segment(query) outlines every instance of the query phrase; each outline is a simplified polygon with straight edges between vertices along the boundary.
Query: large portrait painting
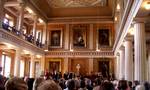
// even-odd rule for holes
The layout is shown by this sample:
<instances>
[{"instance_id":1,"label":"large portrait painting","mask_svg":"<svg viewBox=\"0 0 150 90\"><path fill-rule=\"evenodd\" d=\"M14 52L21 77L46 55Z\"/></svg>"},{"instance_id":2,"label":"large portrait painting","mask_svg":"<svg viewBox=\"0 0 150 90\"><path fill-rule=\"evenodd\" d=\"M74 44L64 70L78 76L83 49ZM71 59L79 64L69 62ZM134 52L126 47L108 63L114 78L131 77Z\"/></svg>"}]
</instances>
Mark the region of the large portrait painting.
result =
<instances>
[{"instance_id":1,"label":"large portrait painting","mask_svg":"<svg viewBox=\"0 0 150 90\"><path fill-rule=\"evenodd\" d=\"M49 61L49 71L52 72L57 71L58 73L60 66L60 62L58 61Z\"/></svg>"},{"instance_id":2,"label":"large portrait painting","mask_svg":"<svg viewBox=\"0 0 150 90\"><path fill-rule=\"evenodd\" d=\"M73 28L73 46L78 48L79 46L79 48L86 47L86 38L87 26L85 25L81 26L83 25L75 25Z\"/></svg>"},{"instance_id":3,"label":"large portrait painting","mask_svg":"<svg viewBox=\"0 0 150 90\"><path fill-rule=\"evenodd\" d=\"M60 29L56 29L58 30L50 30L49 34L49 38L50 42L49 40L49 46L52 48L61 48L62 46L62 30Z\"/></svg>"},{"instance_id":4,"label":"large portrait painting","mask_svg":"<svg viewBox=\"0 0 150 90\"><path fill-rule=\"evenodd\" d=\"M109 41L110 36L109 38L110 33L108 32L111 30L107 29L99 29L98 32L98 46L102 47L106 47L110 45L110 39Z\"/></svg>"}]
</instances>

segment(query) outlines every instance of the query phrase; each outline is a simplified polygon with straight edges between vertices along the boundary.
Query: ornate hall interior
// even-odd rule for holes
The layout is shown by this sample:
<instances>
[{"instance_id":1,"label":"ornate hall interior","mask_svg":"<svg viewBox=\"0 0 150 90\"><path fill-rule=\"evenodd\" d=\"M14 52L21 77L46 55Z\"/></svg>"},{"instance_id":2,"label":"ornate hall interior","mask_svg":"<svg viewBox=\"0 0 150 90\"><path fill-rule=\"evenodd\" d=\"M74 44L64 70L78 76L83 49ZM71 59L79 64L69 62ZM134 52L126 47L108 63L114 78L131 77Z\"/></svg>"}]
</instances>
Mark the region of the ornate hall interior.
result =
<instances>
[{"instance_id":1,"label":"ornate hall interior","mask_svg":"<svg viewBox=\"0 0 150 90\"><path fill-rule=\"evenodd\" d=\"M150 81L150 0L0 0L0 67L2 67L2 72L0 73L6 77L15 76L19 77L23 77L27 76L31 78L35 78L47 72L60 72L63 74L66 72L72 72L77 74L86 75L91 75L97 73L105 76L111 76L118 80L123 79L133 81L133 80L144 81Z\"/></svg>"}]
</instances>

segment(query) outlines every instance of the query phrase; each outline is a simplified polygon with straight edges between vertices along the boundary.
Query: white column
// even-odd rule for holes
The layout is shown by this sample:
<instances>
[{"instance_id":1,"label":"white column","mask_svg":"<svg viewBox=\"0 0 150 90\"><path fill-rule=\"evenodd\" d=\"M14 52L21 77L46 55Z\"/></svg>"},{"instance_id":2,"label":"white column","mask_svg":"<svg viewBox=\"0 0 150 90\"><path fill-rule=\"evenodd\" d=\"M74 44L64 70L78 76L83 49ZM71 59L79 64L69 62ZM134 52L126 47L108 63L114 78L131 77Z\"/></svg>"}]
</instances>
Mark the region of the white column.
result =
<instances>
[{"instance_id":1,"label":"white column","mask_svg":"<svg viewBox=\"0 0 150 90\"><path fill-rule=\"evenodd\" d=\"M34 70L35 64L34 60L35 56L33 55L31 55L30 66L30 78L34 78L35 74Z\"/></svg>"},{"instance_id":2,"label":"white column","mask_svg":"<svg viewBox=\"0 0 150 90\"><path fill-rule=\"evenodd\" d=\"M47 40L46 42L47 38L46 40L47 36L47 23L45 23L44 26L43 32L42 35L43 33L42 38L42 44L46 44Z\"/></svg>"},{"instance_id":3,"label":"white column","mask_svg":"<svg viewBox=\"0 0 150 90\"><path fill-rule=\"evenodd\" d=\"M17 27L17 31L18 30L22 33L23 22L24 18L24 12L25 6L22 2L20 5L20 7L18 19L17 25L18 23Z\"/></svg>"},{"instance_id":4,"label":"white column","mask_svg":"<svg viewBox=\"0 0 150 90\"><path fill-rule=\"evenodd\" d=\"M89 58L89 74L92 74L93 70L93 58Z\"/></svg>"},{"instance_id":5,"label":"white column","mask_svg":"<svg viewBox=\"0 0 150 90\"><path fill-rule=\"evenodd\" d=\"M133 81L133 48L132 41L132 37L127 37L125 40L125 80L132 81Z\"/></svg>"},{"instance_id":6,"label":"white column","mask_svg":"<svg viewBox=\"0 0 150 90\"><path fill-rule=\"evenodd\" d=\"M146 62L145 64L146 58L146 47L145 32L145 24L140 22L141 23L136 22L135 24L134 22L134 29L135 33L134 38L134 43L135 47L134 45L135 51L135 75L134 73L135 77L135 81L136 80L142 81L141 82L146 80L146 67L145 69Z\"/></svg>"},{"instance_id":7,"label":"white column","mask_svg":"<svg viewBox=\"0 0 150 90\"><path fill-rule=\"evenodd\" d=\"M119 79L124 79L125 75L125 53L123 45L120 49L120 68L119 75Z\"/></svg>"},{"instance_id":8,"label":"white column","mask_svg":"<svg viewBox=\"0 0 150 90\"><path fill-rule=\"evenodd\" d=\"M19 77L20 73L20 66L21 54L21 50L19 49L17 49L15 54L15 58L14 71L14 76Z\"/></svg>"},{"instance_id":9,"label":"white column","mask_svg":"<svg viewBox=\"0 0 150 90\"><path fill-rule=\"evenodd\" d=\"M89 38L89 49L91 49L92 51L93 47L93 40L94 42L93 37L93 32L94 32L93 28L93 24L90 24L90 25Z\"/></svg>"},{"instance_id":10,"label":"white column","mask_svg":"<svg viewBox=\"0 0 150 90\"><path fill-rule=\"evenodd\" d=\"M119 79L120 66L120 57L119 52L116 57L116 78Z\"/></svg>"},{"instance_id":11,"label":"white column","mask_svg":"<svg viewBox=\"0 0 150 90\"><path fill-rule=\"evenodd\" d=\"M37 29L36 31L37 25L38 18L36 14L34 17L34 19L33 30L34 42L36 42L36 35Z\"/></svg>"},{"instance_id":12,"label":"white column","mask_svg":"<svg viewBox=\"0 0 150 90\"><path fill-rule=\"evenodd\" d=\"M66 24L66 28L65 37L65 45L64 47L67 51L69 48L69 24Z\"/></svg>"},{"instance_id":13,"label":"white column","mask_svg":"<svg viewBox=\"0 0 150 90\"><path fill-rule=\"evenodd\" d=\"M4 6L5 0L0 0L0 28L2 28L2 23L4 19L4 13L5 15L4 10Z\"/></svg>"},{"instance_id":14,"label":"white column","mask_svg":"<svg viewBox=\"0 0 150 90\"><path fill-rule=\"evenodd\" d=\"M67 56L65 59L64 57L64 73L67 72L68 72L69 59Z\"/></svg>"}]
</instances>

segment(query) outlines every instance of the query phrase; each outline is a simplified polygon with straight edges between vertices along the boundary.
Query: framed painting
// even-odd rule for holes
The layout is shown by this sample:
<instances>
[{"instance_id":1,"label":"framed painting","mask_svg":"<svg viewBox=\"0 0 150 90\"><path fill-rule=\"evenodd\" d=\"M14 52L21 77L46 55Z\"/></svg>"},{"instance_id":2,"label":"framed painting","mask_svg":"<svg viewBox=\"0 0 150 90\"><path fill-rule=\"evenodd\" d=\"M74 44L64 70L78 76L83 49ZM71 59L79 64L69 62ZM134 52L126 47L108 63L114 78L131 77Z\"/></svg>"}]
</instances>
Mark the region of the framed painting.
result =
<instances>
[{"instance_id":1,"label":"framed painting","mask_svg":"<svg viewBox=\"0 0 150 90\"><path fill-rule=\"evenodd\" d=\"M110 30L108 29L98 29L98 46L101 47L109 47L110 45Z\"/></svg>"},{"instance_id":2,"label":"framed painting","mask_svg":"<svg viewBox=\"0 0 150 90\"><path fill-rule=\"evenodd\" d=\"M83 48L86 47L86 43L87 33L86 35L87 31L87 26L85 25L81 26L83 25L77 25L73 26L72 30L73 28L73 47L79 48Z\"/></svg>"},{"instance_id":3,"label":"framed painting","mask_svg":"<svg viewBox=\"0 0 150 90\"><path fill-rule=\"evenodd\" d=\"M49 47L52 48L61 48L62 46L62 29L52 29L54 30L50 30L49 35Z\"/></svg>"},{"instance_id":4,"label":"framed painting","mask_svg":"<svg viewBox=\"0 0 150 90\"><path fill-rule=\"evenodd\" d=\"M60 62L58 61L49 61L49 70L50 72L54 72L57 71L58 73L60 66Z\"/></svg>"}]
</instances>

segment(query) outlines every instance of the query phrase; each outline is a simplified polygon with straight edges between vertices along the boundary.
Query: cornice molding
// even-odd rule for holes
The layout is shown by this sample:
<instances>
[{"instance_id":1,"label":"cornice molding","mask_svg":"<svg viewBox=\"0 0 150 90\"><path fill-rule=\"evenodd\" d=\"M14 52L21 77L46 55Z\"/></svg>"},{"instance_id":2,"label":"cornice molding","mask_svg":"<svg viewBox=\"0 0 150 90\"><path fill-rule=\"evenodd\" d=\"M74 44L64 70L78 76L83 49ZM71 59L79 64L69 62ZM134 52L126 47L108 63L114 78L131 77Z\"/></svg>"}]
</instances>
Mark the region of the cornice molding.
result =
<instances>
[{"instance_id":1,"label":"cornice molding","mask_svg":"<svg viewBox=\"0 0 150 90\"><path fill-rule=\"evenodd\" d=\"M95 58L106 57L110 58L114 57L114 53L111 51L99 51L101 52L95 51L72 51L74 52L68 51L51 51L46 53L46 57L56 58L60 57L59 58L69 57L73 57L73 58L77 57L82 58Z\"/></svg>"},{"instance_id":2,"label":"cornice molding","mask_svg":"<svg viewBox=\"0 0 150 90\"><path fill-rule=\"evenodd\" d=\"M49 18L48 20L49 22L47 23L55 23L53 24L58 23L113 23L113 17L111 16L99 16L101 17L95 16L88 16L90 17L84 16L86 17L69 17L55 18Z\"/></svg>"},{"instance_id":3,"label":"cornice molding","mask_svg":"<svg viewBox=\"0 0 150 90\"><path fill-rule=\"evenodd\" d=\"M45 54L44 50L34 45L27 41L26 41L23 39L19 37L14 35L7 31L0 28L0 41L3 42L10 43L15 46L16 46L16 49L18 47L24 49L25 49L31 52L38 54L44 55Z\"/></svg>"}]
</instances>

